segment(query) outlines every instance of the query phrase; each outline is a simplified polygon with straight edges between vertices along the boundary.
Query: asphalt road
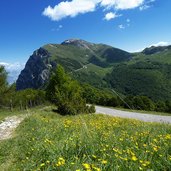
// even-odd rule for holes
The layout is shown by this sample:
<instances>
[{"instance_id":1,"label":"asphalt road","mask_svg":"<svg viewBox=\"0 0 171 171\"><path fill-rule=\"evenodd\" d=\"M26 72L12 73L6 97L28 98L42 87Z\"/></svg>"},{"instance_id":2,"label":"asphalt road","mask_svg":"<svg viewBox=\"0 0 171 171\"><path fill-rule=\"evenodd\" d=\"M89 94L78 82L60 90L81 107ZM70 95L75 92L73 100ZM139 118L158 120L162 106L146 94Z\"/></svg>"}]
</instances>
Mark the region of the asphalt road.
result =
<instances>
[{"instance_id":1,"label":"asphalt road","mask_svg":"<svg viewBox=\"0 0 171 171\"><path fill-rule=\"evenodd\" d=\"M125 118L135 119L140 120L146 122L155 122L171 124L171 116L163 116L151 114L145 114L134 112L123 111L109 108L105 107L95 106L96 108L96 113L99 114L105 114L118 117Z\"/></svg>"}]
</instances>

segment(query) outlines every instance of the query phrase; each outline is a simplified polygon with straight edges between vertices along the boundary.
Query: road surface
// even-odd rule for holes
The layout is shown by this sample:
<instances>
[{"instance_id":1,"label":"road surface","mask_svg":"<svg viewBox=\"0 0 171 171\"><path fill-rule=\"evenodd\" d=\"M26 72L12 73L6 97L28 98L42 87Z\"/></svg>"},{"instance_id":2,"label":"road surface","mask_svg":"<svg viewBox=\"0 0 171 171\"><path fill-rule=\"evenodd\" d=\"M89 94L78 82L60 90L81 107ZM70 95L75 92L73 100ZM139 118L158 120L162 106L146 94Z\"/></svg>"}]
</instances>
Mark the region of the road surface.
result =
<instances>
[{"instance_id":1,"label":"road surface","mask_svg":"<svg viewBox=\"0 0 171 171\"><path fill-rule=\"evenodd\" d=\"M171 124L171 116L165 116L150 114L145 114L134 112L123 111L109 108L105 107L95 106L96 108L96 113L105 114L118 117L125 118L135 119L140 120L146 122L155 122Z\"/></svg>"}]
</instances>

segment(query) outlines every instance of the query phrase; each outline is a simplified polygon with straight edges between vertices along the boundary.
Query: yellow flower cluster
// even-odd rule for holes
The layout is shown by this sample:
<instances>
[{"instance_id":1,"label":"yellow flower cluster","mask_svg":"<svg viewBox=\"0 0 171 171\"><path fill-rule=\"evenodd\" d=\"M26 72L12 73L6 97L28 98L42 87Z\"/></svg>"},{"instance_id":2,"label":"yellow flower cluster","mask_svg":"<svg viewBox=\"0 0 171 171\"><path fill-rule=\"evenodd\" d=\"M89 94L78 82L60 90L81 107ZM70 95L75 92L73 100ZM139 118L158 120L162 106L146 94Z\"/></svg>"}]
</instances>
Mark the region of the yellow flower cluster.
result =
<instances>
[{"instance_id":1,"label":"yellow flower cluster","mask_svg":"<svg viewBox=\"0 0 171 171\"><path fill-rule=\"evenodd\" d=\"M61 157L58 159L58 162L56 164L57 167L63 166L65 163L65 159Z\"/></svg>"}]
</instances>

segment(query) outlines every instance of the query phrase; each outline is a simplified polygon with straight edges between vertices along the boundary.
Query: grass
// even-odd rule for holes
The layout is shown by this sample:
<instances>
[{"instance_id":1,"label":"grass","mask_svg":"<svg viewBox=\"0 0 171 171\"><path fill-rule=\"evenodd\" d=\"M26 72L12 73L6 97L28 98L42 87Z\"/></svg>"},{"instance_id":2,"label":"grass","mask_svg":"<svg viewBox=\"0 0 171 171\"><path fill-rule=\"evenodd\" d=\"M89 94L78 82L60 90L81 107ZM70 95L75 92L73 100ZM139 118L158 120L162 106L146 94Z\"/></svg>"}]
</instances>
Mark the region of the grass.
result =
<instances>
[{"instance_id":1,"label":"grass","mask_svg":"<svg viewBox=\"0 0 171 171\"><path fill-rule=\"evenodd\" d=\"M130 170L134 171L143 170L171 170L171 126L167 125L146 123L138 121L118 118L102 115L94 115L61 116L52 112L49 108L43 110L35 109L32 111L32 115L25 119L17 129L14 138L0 142L0 166L1 170L22 170L61 171L98 171L102 170L109 171Z\"/></svg>"},{"instance_id":2,"label":"grass","mask_svg":"<svg viewBox=\"0 0 171 171\"><path fill-rule=\"evenodd\" d=\"M22 114L27 112L25 111L20 111L16 110L10 111L9 109L5 109L5 110L0 109L0 123L2 121L7 117L13 116L16 115L21 115Z\"/></svg>"}]
</instances>

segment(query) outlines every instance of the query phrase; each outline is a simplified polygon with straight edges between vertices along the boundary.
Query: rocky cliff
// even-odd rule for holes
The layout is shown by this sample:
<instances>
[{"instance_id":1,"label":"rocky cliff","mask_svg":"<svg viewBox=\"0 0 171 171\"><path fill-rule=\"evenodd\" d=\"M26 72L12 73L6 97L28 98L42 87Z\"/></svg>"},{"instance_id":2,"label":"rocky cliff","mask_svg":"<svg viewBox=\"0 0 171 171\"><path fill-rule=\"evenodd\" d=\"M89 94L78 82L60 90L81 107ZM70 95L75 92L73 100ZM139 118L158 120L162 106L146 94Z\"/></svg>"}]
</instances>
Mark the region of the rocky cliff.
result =
<instances>
[{"instance_id":1,"label":"rocky cliff","mask_svg":"<svg viewBox=\"0 0 171 171\"><path fill-rule=\"evenodd\" d=\"M49 77L51 65L48 61L49 55L48 51L42 48L38 49L39 50L34 51L33 55L31 55L25 66L24 70L22 70L18 78L16 83L17 87L17 91L18 90L29 88L40 88L45 84Z\"/></svg>"}]
</instances>

